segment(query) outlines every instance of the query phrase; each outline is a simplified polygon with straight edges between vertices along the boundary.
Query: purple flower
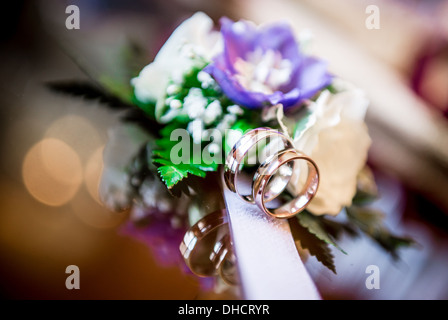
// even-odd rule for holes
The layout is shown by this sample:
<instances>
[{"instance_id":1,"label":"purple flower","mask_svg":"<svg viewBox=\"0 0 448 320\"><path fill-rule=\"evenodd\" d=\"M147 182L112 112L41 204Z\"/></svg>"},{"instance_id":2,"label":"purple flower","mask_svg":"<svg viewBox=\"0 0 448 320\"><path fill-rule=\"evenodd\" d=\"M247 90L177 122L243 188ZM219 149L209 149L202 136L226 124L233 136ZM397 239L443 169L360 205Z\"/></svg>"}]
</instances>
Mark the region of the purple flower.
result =
<instances>
[{"instance_id":1,"label":"purple flower","mask_svg":"<svg viewBox=\"0 0 448 320\"><path fill-rule=\"evenodd\" d=\"M259 108L280 103L287 107L295 106L304 99L309 98L331 82L331 76L328 72L326 63L313 57L307 56L300 52L298 45L289 26L285 24L275 24L263 27L258 27L251 23L244 21L234 22L226 18L221 18L221 30L224 46L222 53L216 56L213 60L204 70L214 77L225 94L236 103L249 108Z\"/></svg>"},{"instance_id":2,"label":"purple flower","mask_svg":"<svg viewBox=\"0 0 448 320\"><path fill-rule=\"evenodd\" d=\"M186 231L186 226L176 228L172 226L171 219L176 215L168 212L163 213L153 208L146 208L135 206L131 209L134 211L140 211L134 216L145 217L149 218L146 224L135 222L137 221L128 221L121 227L120 231L121 235L129 236L147 245L150 250L159 264L166 267L177 266L187 275L194 275L185 263L179 248L181 242ZM214 285L214 278L200 278L199 283L202 290L207 291L212 289ZM182 221L183 226L188 222ZM181 218L185 220L186 216Z\"/></svg>"},{"instance_id":3,"label":"purple flower","mask_svg":"<svg viewBox=\"0 0 448 320\"><path fill-rule=\"evenodd\" d=\"M171 226L169 219L152 219L151 222L144 226L138 226L134 221L129 221L123 225L120 231L122 235L130 236L144 243L150 248L158 263L163 266L171 266L176 265L185 267L184 271L188 270L183 262L183 259L179 250L179 245L182 241L185 230L181 229L176 229Z\"/></svg>"}]
</instances>

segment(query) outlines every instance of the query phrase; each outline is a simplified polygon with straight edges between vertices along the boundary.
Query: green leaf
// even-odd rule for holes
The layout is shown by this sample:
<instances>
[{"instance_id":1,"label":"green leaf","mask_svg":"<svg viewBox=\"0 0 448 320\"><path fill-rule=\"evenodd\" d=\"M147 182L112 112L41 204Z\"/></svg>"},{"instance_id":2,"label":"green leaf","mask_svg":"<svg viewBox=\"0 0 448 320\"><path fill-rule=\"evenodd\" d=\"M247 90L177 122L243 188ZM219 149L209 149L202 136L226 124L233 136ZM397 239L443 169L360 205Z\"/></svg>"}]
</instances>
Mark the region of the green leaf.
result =
<instances>
[{"instance_id":1,"label":"green leaf","mask_svg":"<svg viewBox=\"0 0 448 320\"><path fill-rule=\"evenodd\" d=\"M374 177L372 172L369 167L365 166L358 175L357 180L357 190L355 195L352 201L354 205L364 205L372 202L378 198L378 191Z\"/></svg>"},{"instance_id":2,"label":"green leaf","mask_svg":"<svg viewBox=\"0 0 448 320\"><path fill-rule=\"evenodd\" d=\"M189 163L173 164L170 160L170 148L165 149L153 150L153 163L160 165L158 171L162 180L170 190L175 185L184 179L188 177L189 174L203 178L205 177L207 172L214 172L218 170L219 164L213 162L209 164L204 162L201 158L201 163L193 163L192 159ZM162 140L158 140L159 143Z\"/></svg>"},{"instance_id":3,"label":"green leaf","mask_svg":"<svg viewBox=\"0 0 448 320\"><path fill-rule=\"evenodd\" d=\"M315 234L311 233L308 229L302 226L296 218L290 218L288 220L291 230L291 232L298 248L307 249L311 255L316 257L316 259L322 263L326 267L336 274L336 268L334 262L334 257L328 244L328 243L318 238Z\"/></svg>"},{"instance_id":4,"label":"green leaf","mask_svg":"<svg viewBox=\"0 0 448 320\"><path fill-rule=\"evenodd\" d=\"M377 229L384 228L383 223L385 217L384 213L378 210L366 207L354 206L346 208L348 219L353 223L362 230L369 234L373 234Z\"/></svg>"},{"instance_id":5,"label":"green leaf","mask_svg":"<svg viewBox=\"0 0 448 320\"><path fill-rule=\"evenodd\" d=\"M335 87L333 84L329 84L331 85L328 85L325 89L329 91L330 93L335 94L339 92Z\"/></svg>"},{"instance_id":6,"label":"green leaf","mask_svg":"<svg viewBox=\"0 0 448 320\"><path fill-rule=\"evenodd\" d=\"M233 130L237 130L244 134L246 132L254 128L255 128L253 123L252 123L246 119L243 118L236 121L231 128Z\"/></svg>"},{"instance_id":7,"label":"green leaf","mask_svg":"<svg viewBox=\"0 0 448 320\"><path fill-rule=\"evenodd\" d=\"M117 97L123 101L130 104L132 103L132 100L133 90L129 83L124 83L116 80L107 76L104 75L99 77L99 83L104 87L106 91L112 95Z\"/></svg>"},{"instance_id":8,"label":"green leaf","mask_svg":"<svg viewBox=\"0 0 448 320\"><path fill-rule=\"evenodd\" d=\"M165 155L161 158L170 159L170 152L172 147L179 143L178 141L172 140L171 140L167 137L163 137L161 138L156 140L156 145L163 150L159 150L160 154L164 154Z\"/></svg>"},{"instance_id":9,"label":"green leaf","mask_svg":"<svg viewBox=\"0 0 448 320\"><path fill-rule=\"evenodd\" d=\"M182 127L177 121L173 121L162 128L159 133L162 137L155 141L159 149L153 150L153 158L161 158L171 162L171 149L180 142L177 140L171 140L170 135L173 130ZM201 170L206 171L217 171L219 164L215 162L209 163L205 163L203 158L198 156L195 157L195 154L192 153L189 163L193 166ZM190 135L190 145L194 144ZM201 152L205 146L204 144L200 146ZM195 150L194 147L190 152ZM222 162L222 159L219 160Z\"/></svg>"},{"instance_id":10,"label":"green leaf","mask_svg":"<svg viewBox=\"0 0 448 320\"><path fill-rule=\"evenodd\" d=\"M135 92L133 92L131 98L132 103L144 112L150 118L155 120L155 109L156 107L155 102L152 102L144 103L137 99L135 95Z\"/></svg>"},{"instance_id":11,"label":"green leaf","mask_svg":"<svg viewBox=\"0 0 448 320\"><path fill-rule=\"evenodd\" d=\"M60 44L62 49L85 74L94 83L103 87L108 94L118 97L123 101L127 103L131 103L132 89L130 82L131 78L137 76L139 71L147 64L148 54L136 41L128 38L118 37L115 42L105 41L101 38L95 39L95 46L91 45L94 35L90 34L83 37L82 42L74 46L72 41L61 41Z\"/></svg>"},{"instance_id":12,"label":"green leaf","mask_svg":"<svg viewBox=\"0 0 448 320\"><path fill-rule=\"evenodd\" d=\"M352 198L352 203L356 205L366 205L370 203L371 203L377 199L377 195L375 194L370 193L366 192L363 190L358 189L353 199Z\"/></svg>"},{"instance_id":13,"label":"green leaf","mask_svg":"<svg viewBox=\"0 0 448 320\"><path fill-rule=\"evenodd\" d=\"M128 122L135 124L139 126L143 129L151 133L152 136L157 136L161 128L161 124L157 122L146 114L138 108L133 108L129 110L120 117L121 121Z\"/></svg>"},{"instance_id":14,"label":"green leaf","mask_svg":"<svg viewBox=\"0 0 448 320\"><path fill-rule=\"evenodd\" d=\"M307 230L321 240L327 243L332 245L342 252L342 253L347 254L334 240L332 236L328 233L322 220L322 217L313 216L312 214L307 211L304 211L296 216L298 221L303 227L309 229Z\"/></svg>"},{"instance_id":15,"label":"green leaf","mask_svg":"<svg viewBox=\"0 0 448 320\"><path fill-rule=\"evenodd\" d=\"M152 151L152 156L153 160L155 160L159 158L162 159L169 160L170 156L170 152L169 150L161 149L157 149ZM157 140L156 143L160 141L161 140Z\"/></svg>"},{"instance_id":16,"label":"green leaf","mask_svg":"<svg viewBox=\"0 0 448 320\"><path fill-rule=\"evenodd\" d=\"M173 130L181 128L186 128L186 126L184 122L177 121L177 119L176 119L165 125L164 126L160 131L160 135L165 138L169 139Z\"/></svg>"},{"instance_id":17,"label":"green leaf","mask_svg":"<svg viewBox=\"0 0 448 320\"><path fill-rule=\"evenodd\" d=\"M154 161L152 162L163 165L158 168L158 171L162 180L170 190L175 185L190 175L198 176L204 178L206 174L203 170L199 169L197 166L189 164L180 164L176 165L164 159L157 158L152 160Z\"/></svg>"},{"instance_id":18,"label":"green leaf","mask_svg":"<svg viewBox=\"0 0 448 320\"><path fill-rule=\"evenodd\" d=\"M346 209L347 215L351 222L359 228L363 232L370 237L391 254L394 259L399 259L398 250L401 247L406 247L417 244L412 238L406 237L402 237L392 234L384 224L384 214L377 210L371 208L365 207L352 206L347 208Z\"/></svg>"},{"instance_id":19,"label":"green leaf","mask_svg":"<svg viewBox=\"0 0 448 320\"><path fill-rule=\"evenodd\" d=\"M359 232L358 231L352 223L348 222L335 221L335 220L327 218L324 216L320 216L316 218L318 218L326 231L332 238L336 240L340 239L340 238L343 233L353 238L355 238L359 236Z\"/></svg>"},{"instance_id":20,"label":"green leaf","mask_svg":"<svg viewBox=\"0 0 448 320\"><path fill-rule=\"evenodd\" d=\"M60 81L48 82L45 84L49 89L58 93L64 94L69 96L78 97L88 100L95 100L108 107L115 110L130 109L134 107L131 104L108 92L104 88L97 84L92 82L81 80L66 80Z\"/></svg>"},{"instance_id":21,"label":"green leaf","mask_svg":"<svg viewBox=\"0 0 448 320\"><path fill-rule=\"evenodd\" d=\"M230 129L232 130L241 132L241 136L242 135L248 131L257 127L257 126L252 123L251 121L244 118L240 119L238 119L232 126ZM226 138L224 142L224 151L226 155L228 154L233 147L233 145L234 144L230 145L228 140L229 136L226 136Z\"/></svg>"},{"instance_id":22,"label":"green leaf","mask_svg":"<svg viewBox=\"0 0 448 320\"><path fill-rule=\"evenodd\" d=\"M188 72L184 75L184 87L192 88L193 87L201 88L201 84L197 77L199 72L206 66L204 65L200 65L202 66L198 66L194 67Z\"/></svg>"}]
</instances>

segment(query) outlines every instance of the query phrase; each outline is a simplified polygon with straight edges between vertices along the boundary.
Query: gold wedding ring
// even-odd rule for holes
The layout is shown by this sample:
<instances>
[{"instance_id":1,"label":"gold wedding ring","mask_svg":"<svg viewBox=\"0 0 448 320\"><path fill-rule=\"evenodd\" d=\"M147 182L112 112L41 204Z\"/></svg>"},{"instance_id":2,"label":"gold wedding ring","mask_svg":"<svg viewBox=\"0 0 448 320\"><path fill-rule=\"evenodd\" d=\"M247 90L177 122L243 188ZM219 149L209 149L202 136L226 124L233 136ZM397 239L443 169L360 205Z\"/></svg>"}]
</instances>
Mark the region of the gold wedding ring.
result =
<instances>
[{"instance_id":1,"label":"gold wedding ring","mask_svg":"<svg viewBox=\"0 0 448 320\"><path fill-rule=\"evenodd\" d=\"M293 143L287 136L280 132L269 128L258 128L248 132L238 140L228 155L226 161L224 173L224 181L229 189L247 202L256 204L261 210L270 216L277 218L289 218L303 211L316 194L319 184L319 169L315 162L309 157L294 149ZM259 142L268 139L276 138L280 139L283 144L283 149L267 157L259 166L252 180L250 194L241 194L238 187L241 182L237 179L241 173L245 158L246 158L251 150L256 147ZM292 195L293 199L283 204L278 204L278 199L290 182L292 174L296 172L300 172L299 167L300 162L306 162L307 166L307 175L301 191L296 195ZM275 208L269 207L265 204L270 202L278 207Z\"/></svg>"},{"instance_id":2,"label":"gold wedding ring","mask_svg":"<svg viewBox=\"0 0 448 320\"><path fill-rule=\"evenodd\" d=\"M299 213L305 208L315 195L317 191L319 183L319 171L317 166L312 159L293 149L286 149L267 159L258 169L254 177L253 189L255 202L264 212L273 217L287 219ZM291 200L274 209L267 209L266 204L265 195L267 186L274 175L281 167L289 163L298 161L305 161L307 165L307 176L306 181L300 192Z\"/></svg>"},{"instance_id":3,"label":"gold wedding ring","mask_svg":"<svg viewBox=\"0 0 448 320\"><path fill-rule=\"evenodd\" d=\"M228 284L232 285L236 285L239 283L236 270L236 261L232 243L231 241L230 232L228 232L219 240L215 244L213 251L210 256L210 260L217 266L218 273L222 280Z\"/></svg>"},{"instance_id":4,"label":"gold wedding ring","mask_svg":"<svg viewBox=\"0 0 448 320\"><path fill-rule=\"evenodd\" d=\"M227 156L224 173L224 180L228 189L237 194L245 201L251 203L255 203L252 190L249 194L242 195L238 187L238 178L244 164L244 160L248 155L250 151L258 146L258 144L273 138L280 138L283 144L285 149L293 148L293 144L291 140L281 132L268 128L261 128L253 129L242 136L235 144ZM266 195L271 199L275 198L279 194L268 194ZM283 183L285 188L287 183Z\"/></svg>"},{"instance_id":5,"label":"gold wedding ring","mask_svg":"<svg viewBox=\"0 0 448 320\"><path fill-rule=\"evenodd\" d=\"M185 233L184 238L179 248L189 269L195 274L202 277L206 277L213 276L217 274L227 283L232 285L237 283L236 276L236 271L231 269L235 264L235 259L229 231L227 214L224 208L211 213L202 218Z\"/></svg>"}]
</instances>

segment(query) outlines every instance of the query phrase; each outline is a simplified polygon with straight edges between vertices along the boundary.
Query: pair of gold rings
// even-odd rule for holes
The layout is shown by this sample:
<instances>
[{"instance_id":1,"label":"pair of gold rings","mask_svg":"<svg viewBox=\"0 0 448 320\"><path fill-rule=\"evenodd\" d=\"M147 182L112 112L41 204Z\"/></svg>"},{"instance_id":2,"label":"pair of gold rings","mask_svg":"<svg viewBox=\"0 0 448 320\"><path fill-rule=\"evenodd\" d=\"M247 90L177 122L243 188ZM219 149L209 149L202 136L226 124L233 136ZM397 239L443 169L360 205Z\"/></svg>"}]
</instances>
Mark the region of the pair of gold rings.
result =
<instances>
[{"instance_id":1,"label":"pair of gold rings","mask_svg":"<svg viewBox=\"0 0 448 320\"><path fill-rule=\"evenodd\" d=\"M270 216L277 218L289 218L304 210L317 192L319 184L319 172L318 167L312 159L295 149L291 140L281 132L268 128L257 128L246 133L237 141L227 156L224 172L224 180L228 188L246 202L255 204L264 212ZM279 196L284 193L293 175L303 171L307 172L300 192L295 195L289 195L289 200L284 203L279 203ZM244 183L239 181L243 167L261 163L253 176L250 190L243 191ZM253 159L261 145L263 151L258 153L265 158L258 161ZM269 201L274 207L268 206ZM304 161L307 167L302 166ZM264 150L272 151L270 153Z\"/></svg>"}]
</instances>

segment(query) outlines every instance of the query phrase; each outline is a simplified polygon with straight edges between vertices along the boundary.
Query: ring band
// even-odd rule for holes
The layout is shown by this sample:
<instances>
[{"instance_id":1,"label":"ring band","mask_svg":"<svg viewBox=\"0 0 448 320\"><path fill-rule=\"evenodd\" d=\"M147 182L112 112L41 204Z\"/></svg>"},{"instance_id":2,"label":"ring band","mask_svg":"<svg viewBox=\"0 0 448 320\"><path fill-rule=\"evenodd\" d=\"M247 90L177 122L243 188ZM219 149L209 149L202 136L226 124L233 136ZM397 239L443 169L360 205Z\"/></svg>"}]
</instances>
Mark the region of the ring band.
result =
<instances>
[{"instance_id":1,"label":"ring band","mask_svg":"<svg viewBox=\"0 0 448 320\"><path fill-rule=\"evenodd\" d=\"M214 248L204 250L203 246L207 239L214 231L218 232L226 228L227 229L222 231L228 233L228 218L225 209L221 209L213 212L207 215L200 220L187 231L179 248L182 255L187 265L193 273L199 276L207 277L216 274L219 265L215 265L219 260L210 260L210 253ZM210 243L215 244L216 239L212 239Z\"/></svg>"},{"instance_id":2,"label":"ring band","mask_svg":"<svg viewBox=\"0 0 448 320\"><path fill-rule=\"evenodd\" d=\"M253 191L248 195L242 195L237 188L238 182L238 176L241 171L244 158L248 155L249 151L261 141L268 138L273 137L281 138L285 149L293 148L293 144L291 140L281 132L265 127L251 130L242 136L235 144L226 158L226 163L224 173L224 180L227 186L232 192L236 193L244 200L250 203L254 203ZM270 196L271 200L278 195L273 196Z\"/></svg>"},{"instance_id":3,"label":"ring band","mask_svg":"<svg viewBox=\"0 0 448 320\"><path fill-rule=\"evenodd\" d=\"M214 262L217 267L218 273L222 280L226 283L232 285L236 285L239 283L236 270L232 270L230 273L227 269L229 265L234 266L235 262L235 257L231 240L230 233L227 233L215 244L214 249L210 256L210 260Z\"/></svg>"},{"instance_id":4,"label":"ring band","mask_svg":"<svg viewBox=\"0 0 448 320\"><path fill-rule=\"evenodd\" d=\"M294 216L303 210L312 199L316 193L319 185L319 171L315 162L310 158L294 149L286 149L275 155L269 157L258 169L254 177L253 189L255 202L259 208L272 217L285 219ZM268 209L265 204L265 196L266 188L270 180L281 166L296 160L302 160L306 161L308 168L308 175L304 186L299 194L292 200L282 205L275 209Z\"/></svg>"}]
</instances>

